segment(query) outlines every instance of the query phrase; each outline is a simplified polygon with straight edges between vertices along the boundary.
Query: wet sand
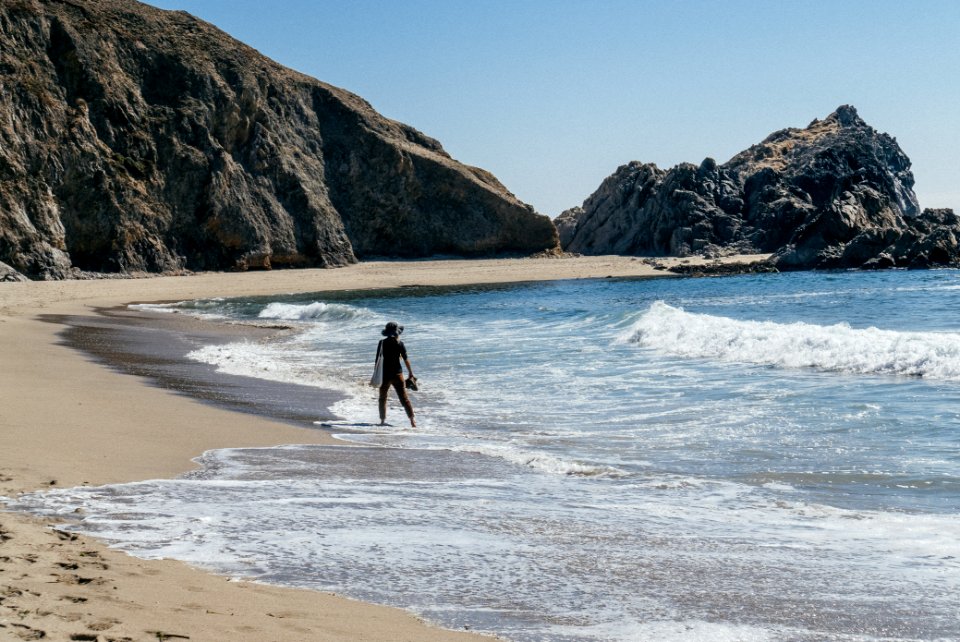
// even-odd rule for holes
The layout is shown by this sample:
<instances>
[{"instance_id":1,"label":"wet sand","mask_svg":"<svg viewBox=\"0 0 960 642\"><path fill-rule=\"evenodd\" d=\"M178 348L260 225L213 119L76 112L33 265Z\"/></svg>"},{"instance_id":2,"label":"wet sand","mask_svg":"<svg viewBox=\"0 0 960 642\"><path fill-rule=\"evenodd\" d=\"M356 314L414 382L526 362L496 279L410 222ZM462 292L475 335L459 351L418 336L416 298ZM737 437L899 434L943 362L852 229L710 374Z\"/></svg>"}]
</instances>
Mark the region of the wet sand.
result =
<instances>
[{"instance_id":1,"label":"wet sand","mask_svg":"<svg viewBox=\"0 0 960 642\"><path fill-rule=\"evenodd\" d=\"M131 342L117 347L109 339L117 310L90 319L98 309L116 308L129 303L419 285L459 285L573 278L645 277L666 275L645 261L623 257L584 257L557 259L514 259L463 261L371 262L333 270L306 270L101 280L0 284L0 426L4 446L0 451L0 496L44 488L105 484L175 476L193 468L192 459L208 449L302 443L340 444L320 430L301 427L315 411L320 418L334 398L311 389L303 392L302 414L276 418L268 404L251 400L259 383L227 393L208 372L192 379L177 355L178 343L189 344L192 332L207 340L231 329L207 329L198 321L154 322L145 314L122 320ZM173 561L144 561L110 549L95 540L57 531L55 524L21 513L0 512L0 639L125 640L162 639L221 640L451 640L482 639L471 634L439 630L402 611L315 592L272 587L215 576ZM281 332L282 328L242 329L236 332ZM246 412L232 412L227 406L247 403ZM83 353L63 344L85 342ZM726 261L758 260L764 257L735 257Z\"/></svg>"},{"instance_id":2,"label":"wet sand","mask_svg":"<svg viewBox=\"0 0 960 642\"><path fill-rule=\"evenodd\" d=\"M42 319L65 327L60 336L63 344L81 351L97 361L120 372L145 378L150 384L205 402L233 410L257 414L269 419L284 421L311 429L316 421L326 422L338 418L328 409L344 396L334 391L321 390L315 387L268 381L263 379L222 374L213 366L188 359L186 355L197 347L239 341L267 341L290 332L291 326L271 323L215 323L186 315L134 310L124 307L99 309L95 315L42 315Z\"/></svg>"}]
</instances>

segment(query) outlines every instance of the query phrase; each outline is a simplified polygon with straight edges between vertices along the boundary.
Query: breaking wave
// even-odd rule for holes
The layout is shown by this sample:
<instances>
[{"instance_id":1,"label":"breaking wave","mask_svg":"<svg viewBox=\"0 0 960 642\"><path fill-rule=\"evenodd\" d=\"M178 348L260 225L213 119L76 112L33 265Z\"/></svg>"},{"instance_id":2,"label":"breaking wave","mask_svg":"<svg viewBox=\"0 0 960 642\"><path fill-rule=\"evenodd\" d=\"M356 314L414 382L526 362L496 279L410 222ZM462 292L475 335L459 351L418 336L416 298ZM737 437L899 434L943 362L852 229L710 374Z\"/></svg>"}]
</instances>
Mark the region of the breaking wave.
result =
<instances>
[{"instance_id":1,"label":"breaking wave","mask_svg":"<svg viewBox=\"0 0 960 642\"><path fill-rule=\"evenodd\" d=\"M304 305L275 302L269 304L259 313L258 318L265 319L299 321L347 321L373 316L369 310L348 305L332 303L316 302Z\"/></svg>"},{"instance_id":2,"label":"breaking wave","mask_svg":"<svg viewBox=\"0 0 960 642\"><path fill-rule=\"evenodd\" d=\"M853 328L846 324L823 326L799 322L786 324L771 322L748 321L688 312L658 301L653 304L621 338L641 346L677 356L764 365L787 368L812 368L830 371L861 374L913 376L960 381L960 333L932 332L907 332L866 328Z\"/></svg>"}]
</instances>

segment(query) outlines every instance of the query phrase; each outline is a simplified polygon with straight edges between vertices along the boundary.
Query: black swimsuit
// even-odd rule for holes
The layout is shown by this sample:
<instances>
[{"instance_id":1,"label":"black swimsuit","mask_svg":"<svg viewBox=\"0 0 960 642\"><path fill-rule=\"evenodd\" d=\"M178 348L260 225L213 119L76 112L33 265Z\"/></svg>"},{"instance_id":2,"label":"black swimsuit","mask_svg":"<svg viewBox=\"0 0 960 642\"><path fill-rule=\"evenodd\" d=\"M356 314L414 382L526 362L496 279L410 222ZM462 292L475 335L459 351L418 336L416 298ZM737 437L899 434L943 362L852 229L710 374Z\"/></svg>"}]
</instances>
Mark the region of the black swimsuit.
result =
<instances>
[{"instance_id":1,"label":"black swimsuit","mask_svg":"<svg viewBox=\"0 0 960 642\"><path fill-rule=\"evenodd\" d=\"M402 374L401 356L405 361L407 358L407 353L404 344L395 337L388 337L382 341L381 346L384 358L383 365L384 380L397 374Z\"/></svg>"}]
</instances>

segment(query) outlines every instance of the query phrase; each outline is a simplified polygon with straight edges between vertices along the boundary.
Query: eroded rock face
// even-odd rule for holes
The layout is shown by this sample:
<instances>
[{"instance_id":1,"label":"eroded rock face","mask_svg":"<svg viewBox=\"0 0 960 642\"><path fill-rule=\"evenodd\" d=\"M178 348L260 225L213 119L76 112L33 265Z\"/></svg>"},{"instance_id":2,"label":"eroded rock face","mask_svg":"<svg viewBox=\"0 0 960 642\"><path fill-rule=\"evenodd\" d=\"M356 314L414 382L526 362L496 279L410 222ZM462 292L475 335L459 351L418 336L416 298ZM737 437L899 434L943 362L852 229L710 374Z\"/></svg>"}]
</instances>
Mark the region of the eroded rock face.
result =
<instances>
[{"instance_id":1,"label":"eroded rock face","mask_svg":"<svg viewBox=\"0 0 960 642\"><path fill-rule=\"evenodd\" d=\"M783 269L867 267L916 267L957 263L960 223L950 210L919 211L909 160L892 137L875 131L861 120L853 107L844 106L823 120L816 120L804 129L784 129L721 165L708 158L698 166L683 163L665 172L654 165L634 162L618 168L581 207L564 213L556 220L564 250L588 254L678 255L753 252L776 253L776 264Z\"/></svg>"},{"instance_id":2,"label":"eroded rock face","mask_svg":"<svg viewBox=\"0 0 960 642\"><path fill-rule=\"evenodd\" d=\"M384 118L357 96L284 68L208 24L182 12L166 12L128 0L4 0L0 12L0 260L32 278L63 278L80 269L94 271L160 271L342 265L366 256L425 256L433 254L532 253L558 245L553 223L516 199L489 173L452 161L438 142L405 125Z\"/></svg>"},{"instance_id":3,"label":"eroded rock face","mask_svg":"<svg viewBox=\"0 0 960 642\"><path fill-rule=\"evenodd\" d=\"M14 282L27 281L28 279L23 275L6 264L1 262L0 263L0 282Z\"/></svg>"}]
</instances>

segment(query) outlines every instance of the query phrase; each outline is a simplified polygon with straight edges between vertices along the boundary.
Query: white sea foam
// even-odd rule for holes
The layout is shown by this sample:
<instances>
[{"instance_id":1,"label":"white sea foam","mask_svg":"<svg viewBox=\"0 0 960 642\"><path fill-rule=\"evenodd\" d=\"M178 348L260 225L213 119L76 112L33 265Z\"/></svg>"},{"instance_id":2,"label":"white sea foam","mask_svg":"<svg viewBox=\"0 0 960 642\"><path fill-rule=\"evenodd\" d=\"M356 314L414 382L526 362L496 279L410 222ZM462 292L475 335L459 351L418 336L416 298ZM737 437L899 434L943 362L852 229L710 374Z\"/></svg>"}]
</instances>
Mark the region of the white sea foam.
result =
<instances>
[{"instance_id":1,"label":"white sea foam","mask_svg":"<svg viewBox=\"0 0 960 642\"><path fill-rule=\"evenodd\" d=\"M615 478L627 476L627 472L610 465L588 463L553 455L531 447L523 441L537 435L526 432L521 440L512 440L501 435L473 433L465 429L464 420L457 421L445 411L434 406L418 415L418 427L415 431L404 427L399 434L395 427L382 428L376 425L378 419L375 389L357 385L350 390L352 394L336 402L331 409L333 414L350 419L343 424L355 432L337 435L341 440L354 443L394 447L452 451L486 455L536 470L553 474L586 477L608 477ZM389 399L388 419L396 425L405 426L407 420L391 392ZM433 399L444 396L440 393L430 393ZM330 428L337 428L337 424L330 424Z\"/></svg>"},{"instance_id":2,"label":"white sea foam","mask_svg":"<svg viewBox=\"0 0 960 642\"><path fill-rule=\"evenodd\" d=\"M516 465L551 474L587 478L623 478L629 476L628 472L611 465L589 463L556 456L511 442L496 443L473 441L466 434L451 437L405 430L399 433L393 428L386 430L372 424L361 432L335 434L336 438L349 443L429 450L443 450L494 457ZM335 429L336 424L326 424Z\"/></svg>"},{"instance_id":3,"label":"white sea foam","mask_svg":"<svg viewBox=\"0 0 960 642\"><path fill-rule=\"evenodd\" d=\"M215 310L219 310L224 298L214 298L200 301L184 301L154 304L145 303L128 305L129 309L149 312L175 314L185 314L196 317L214 320L228 318L223 314Z\"/></svg>"},{"instance_id":4,"label":"white sea foam","mask_svg":"<svg viewBox=\"0 0 960 642\"><path fill-rule=\"evenodd\" d=\"M527 448L519 448L513 444L484 444L475 443L458 445L449 449L458 452L474 453L501 458L512 463L524 466L547 473L581 477L604 477L617 478L629 476L627 472L610 465L594 464L571 460L546 453L533 451Z\"/></svg>"},{"instance_id":5,"label":"white sea foam","mask_svg":"<svg viewBox=\"0 0 960 642\"><path fill-rule=\"evenodd\" d=\"M216 366L218 372L230 375L252 377L284 383L299 384L350 393L357 391L358 383L351 380L317 355L304 351L296 353L283 344L269 344L250 342L235 342L230 344L208 345L188 353L186 358Z\"/></svg>"},{"instance_id":6,"label":"white sea foam","mask_svg":"<svg viewBox=\"0 0 960 642\"><path fill-rule=\"evenodd\" d=\"M960 333L932 332L905 332L867 328L853 328L846 324L824 326L798 322L786 324L770 322L747 321L690 312L656 301L621 339L634 342L644 347L679 356L793 368L813 368L830 371L865 374L917 376L960 381Z\"/></svg>"},{"instance_id":7,"label":"white sea foam","mask_svg":"<svg viewBox=\"0 0 960 642\"><path fill-rule=\"evenodd\" d=\"M259 314L258 317L264 319L300 321L321 321L338 322L364 318L376 318L372 312L363 308L343 304L319 302L315 302L308 304L291 304L279 302L269 303Z\"/></svg>"},{"instance_id":8,"label":"white sea foam","mask_svg":"<svg viewBox=\"0 0 960 642\"><path fill-rule=\"evenodd\" d=\"M587 632L602 640L664 641L681 640L685 642L766 642L783 638L782 632L757 627L692 620L662 620L646 622L628 621L595 625L591 627L557 627L557 633L583 636Z\"/></svg>"},{"instance_id":9,"label":"white sea foam","mask_svg":"<svg viewBox=\"0 0 960 642\"><path fill-rule=\"evenodd\" d=\"M502 435L472 432L466 429L462 417L451 416L448 409L438 408L436 404L418 416L418 427L415 431L404 427L399 434L395 427L382 428L376 425L378 418L375 389L357 385L350 390L352 394L336 402L331 409L333 414L350 419L342 425L350 427L355 432L337 435L340 440L354 443L394 447L452 451L485 455L546 473L582 477L604 477L615 478L626 477L630 473L611 465L590 463L554 455L530 446L525 440L539 436L535 432L525 431L520 439L514 440ZM399 426L405 426L407 420L391 392L387 419ZM429 393L433 402L444 396L442 391ZM548 434L539 431L542 435L557 438L563 436L555 431ZM572 437L579 433L568 431L565 436ZM468 403L463 399L458 399L461 404ZM330 424L330 428L337 428L337 424Z\"/></svg>"},{"instance_id":10,"label":"white sea foam","mask_svg":"<svg viewBox=\"0 0 960 642\"><path fill-rule=\"evenodd\" d=\"M165 313L179 313L183 312L182 308L191 302L185 301L181 301L179 302L152 304L145 303L139 304L129 304L127 309L143 311Z\"/></svg>"},{"instance_id":11,"label":"white sea foam","mask_svg":"<svg viewBox=\"0 0 960 642\"><path fill-rule=\"evenodd\" d=\"M11 505L79 521L74 528L97 535L141 557L174 557L228 574L336 591L411 608L450 626L494 624L511 639L600 640L870 640L872 633L895 627L887 639L920 639L926 622L940 620L943 632L957 630L949 621L957 589L960 525L955 516L849 511L814 505L771 501L769 494L741 484L700 479L660 488L657 481L596 483L512 470L465 454L292 446L207 452L202 459L205 469L183 479L26 494ZM889 609L918 608L904 623ZM820 617L841 607L849 620ZM864 628L860 635L843 637L852 626Z\"/></svg>"}]
</instances>

